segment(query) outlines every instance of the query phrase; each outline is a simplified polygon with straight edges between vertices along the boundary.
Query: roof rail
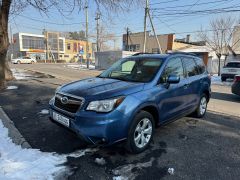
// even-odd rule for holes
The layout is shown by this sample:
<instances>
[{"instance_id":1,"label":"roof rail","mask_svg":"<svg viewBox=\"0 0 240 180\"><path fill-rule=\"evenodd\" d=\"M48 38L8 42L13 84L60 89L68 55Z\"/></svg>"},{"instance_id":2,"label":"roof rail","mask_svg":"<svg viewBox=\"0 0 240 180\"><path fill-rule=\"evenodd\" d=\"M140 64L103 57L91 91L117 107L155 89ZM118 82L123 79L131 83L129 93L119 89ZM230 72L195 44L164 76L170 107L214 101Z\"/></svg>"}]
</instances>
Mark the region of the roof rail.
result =
<instances>
[{"instance_id":1,"label":"roof rail","mask_svg":"<svg viewBox=\"0 0 240 180\"><path fill-rule=\"evenodd\" d=\"M155 54L157 53L152 53L144 52L146 53L142 52L139 52L134 54L131 56L135 56L147 54Z\"/></svg>"},{"instance_id":2,"label":"roof rail","mask_svg":"<svg viewBox=\"0 0 240 180\"><path fill-rule=\"evenodd\" d=\"M185 52L176 51L174 52L167 52L167 54L174 54L172 55L176 54L180 54L189 55L195 56L197 55L193 53Z\"/></svg>"}]
</instances>

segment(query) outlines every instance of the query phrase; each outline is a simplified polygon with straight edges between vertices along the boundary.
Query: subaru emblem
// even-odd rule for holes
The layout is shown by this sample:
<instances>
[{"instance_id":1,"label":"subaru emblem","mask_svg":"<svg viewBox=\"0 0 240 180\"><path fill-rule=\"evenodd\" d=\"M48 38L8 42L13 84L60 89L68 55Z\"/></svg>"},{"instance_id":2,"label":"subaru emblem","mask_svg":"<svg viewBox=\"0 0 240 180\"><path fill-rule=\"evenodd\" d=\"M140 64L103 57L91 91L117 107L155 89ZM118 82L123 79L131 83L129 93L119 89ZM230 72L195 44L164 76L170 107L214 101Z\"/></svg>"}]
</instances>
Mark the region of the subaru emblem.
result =
<instances>
[{"instance_id":1,"label":"subaru emblem","mask_svg":"<svg viewBox=\"0 0 240 180\"><path fill-rule=\"evenodd\" d=\"M67 104L68 102L68 98L65 96L61 98L61 103L63 104Z\"/></svg>"}]
</instances>

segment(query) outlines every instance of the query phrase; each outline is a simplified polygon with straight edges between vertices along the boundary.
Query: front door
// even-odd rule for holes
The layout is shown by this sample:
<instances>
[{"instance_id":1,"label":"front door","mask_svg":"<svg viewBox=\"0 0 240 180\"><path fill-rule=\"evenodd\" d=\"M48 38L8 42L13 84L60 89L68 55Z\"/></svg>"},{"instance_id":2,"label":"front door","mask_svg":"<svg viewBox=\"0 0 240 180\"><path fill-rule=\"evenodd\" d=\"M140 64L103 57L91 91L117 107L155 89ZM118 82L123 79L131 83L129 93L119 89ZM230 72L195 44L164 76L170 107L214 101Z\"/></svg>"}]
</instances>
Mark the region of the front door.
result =
<instances>
[{"instance_id":1,"label":"front door","mask_svg":"<svg viewBox=\"0 0 240 180\"><path fill-rule=\"evenodd\" d=\"M160 118L161 122L163 122L178 116L186 111L186 108L189 103L188 97L190 93L189 82L185 75L181 58L177 57L175 57L170 59L163 72L160 79L159 84L158 104L160 112ZM176 84L172 84L168 85L167 80L168 76L171 75L176 75L180 77L180 82Z\"/></svg>"}]
</instances>

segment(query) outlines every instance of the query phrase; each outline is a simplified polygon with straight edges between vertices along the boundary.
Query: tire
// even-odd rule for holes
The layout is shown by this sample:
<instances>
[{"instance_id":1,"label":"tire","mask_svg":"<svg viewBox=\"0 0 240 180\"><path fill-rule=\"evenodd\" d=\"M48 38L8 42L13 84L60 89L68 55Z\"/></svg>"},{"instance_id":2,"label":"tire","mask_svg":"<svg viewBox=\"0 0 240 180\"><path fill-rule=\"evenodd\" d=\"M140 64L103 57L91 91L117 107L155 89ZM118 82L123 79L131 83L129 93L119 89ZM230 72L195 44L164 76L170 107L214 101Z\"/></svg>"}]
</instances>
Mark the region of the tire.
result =
<instances>
[{"instance_id":1,"label":"tire","mask_svg":"<svg viewBox=\"0 0 240 180\"><path fill-rule=\"evenodd\" d=\"M221 81L224 81L222 82L226 81L226 77L221 77Z\"/></svg>"},{"instance_id":2,"label":"tire","mask_svg":"<svg viewBox=\"0 0 240 180\"><path fill-rule=\"evenodd\" d=\"M206 94L203 94L200 99L198 106L195 112L193 113L194 117L201 118L205 116L207 109L208 98Z\"/></svg>"},{"instance_id":3,"label":"tire","mask_svg":"<svg viewBox=\"0 0 240 180\"><path fill-rule=\"evenodd\" d=\"M17 61L17 64L21 64L21 61Z\"/></svg>"},{"instance_id":4,"label":"tire","mask_svg":"<svg viewBox=\"0 0 240 180\"><path fill-rule=\"evenodd\" d=\"M127 141L126 145L126 149L130 152L135 154L140 153L147 149L149 145L152 140L154 132L155 125L153 116L149 113L145 111L140 111L134 118L129 129Z\"/></svg>"},{"instance_id":5,"label":"tire","mask_svg":"<svg viewBox=\"0 0 240 180\"><path fill-rule=\"evenodd\" d=\"M32 61L31 60L31 64L34 64L36 62Z\"/></svg>"}]
</instances>

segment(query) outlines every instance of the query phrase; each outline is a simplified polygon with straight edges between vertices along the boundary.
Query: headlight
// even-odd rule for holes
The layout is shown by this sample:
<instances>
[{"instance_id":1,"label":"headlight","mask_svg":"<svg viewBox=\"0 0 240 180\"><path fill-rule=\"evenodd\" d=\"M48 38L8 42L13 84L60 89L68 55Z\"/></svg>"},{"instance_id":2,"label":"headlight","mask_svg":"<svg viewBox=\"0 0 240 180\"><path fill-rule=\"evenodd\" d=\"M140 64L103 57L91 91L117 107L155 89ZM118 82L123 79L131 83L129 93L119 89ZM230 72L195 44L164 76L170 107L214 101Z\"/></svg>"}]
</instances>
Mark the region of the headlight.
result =
<instances>
[{"instance_id":1,"label":"headlight","mask_svg":"<svg viewBox=\"0 0 240 180\"><path fill-rule=\"evenodd\" d=\"M86 110L90 111L103 112L109 112L113 110L115 108L121 104L124 99L124 97L119 97L117 98L105 100L93 101L88 104L90 105L88 105Z\"/></svg>"}]
</instances>

